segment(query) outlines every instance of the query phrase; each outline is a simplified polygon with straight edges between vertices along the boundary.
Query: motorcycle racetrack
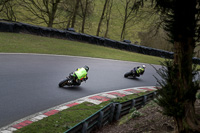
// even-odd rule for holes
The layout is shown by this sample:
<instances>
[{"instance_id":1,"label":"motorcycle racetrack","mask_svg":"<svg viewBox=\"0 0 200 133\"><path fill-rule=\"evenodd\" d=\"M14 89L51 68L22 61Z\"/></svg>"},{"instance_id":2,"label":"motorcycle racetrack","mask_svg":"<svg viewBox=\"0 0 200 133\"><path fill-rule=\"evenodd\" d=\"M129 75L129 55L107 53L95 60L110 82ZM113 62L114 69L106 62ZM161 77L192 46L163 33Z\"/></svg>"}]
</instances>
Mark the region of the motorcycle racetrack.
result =
<instances>
[{"instance_id":1,"label":"motorcycle racetrack","mask_svg":"<svg viewBox=\"0 0 200 133\"><path fill-rule=\"evenodd\" d=\"M153 76L159 77L154 68L150 64L146 64L146 69L144 74L138 78L134 79L128 78L124 78L124 74L132 69L132 68L143 64L141 63L131 62L106 59L92 58L71 56L53 55L35 54L5 54L1 53L0 56L0 116L0 127L5 126L15 121L25 117L60 104L74 100L79 98L98 93L128 88L132 87L149 86L153 86L157 85L157 81ZM69 87L59 88L58 84L61 80L66 78L70 72L76 71L76 68L84 66L84 65L88 65L90 69L88 73L88 81L84 82L78 87ZM157 69L161 66L154 65Z\"/></svg>"}]
</instances>

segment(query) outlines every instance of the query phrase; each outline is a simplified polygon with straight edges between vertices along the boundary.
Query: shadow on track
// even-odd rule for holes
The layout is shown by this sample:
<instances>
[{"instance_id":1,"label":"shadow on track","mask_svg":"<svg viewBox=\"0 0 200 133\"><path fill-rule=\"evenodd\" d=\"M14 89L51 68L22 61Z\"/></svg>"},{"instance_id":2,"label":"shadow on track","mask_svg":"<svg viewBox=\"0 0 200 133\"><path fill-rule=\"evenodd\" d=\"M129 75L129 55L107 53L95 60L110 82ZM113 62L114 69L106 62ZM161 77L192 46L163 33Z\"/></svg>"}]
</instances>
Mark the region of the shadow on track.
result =
<instances>
[{"instance_id":1,"label":"shadow on track","mask_svg":"<svg viewBox=\"0 0 200 133\"><path fill-rule=\"evenodd\" d=\"M126 79L137 81L143 81L139 78L135 77L127 77Z\"/></svg>"},{"instance_id":2,"label":"shadow on track","mask_svg":"<svg viewBox=\"0 0 200 133\"><path fill-rule=\"evenodd\" d=\"M72 91L79 91L83 89L82 87L78 86L66 86L62 87L59 87L59 88Z\"/></svg>"}]
</instances>

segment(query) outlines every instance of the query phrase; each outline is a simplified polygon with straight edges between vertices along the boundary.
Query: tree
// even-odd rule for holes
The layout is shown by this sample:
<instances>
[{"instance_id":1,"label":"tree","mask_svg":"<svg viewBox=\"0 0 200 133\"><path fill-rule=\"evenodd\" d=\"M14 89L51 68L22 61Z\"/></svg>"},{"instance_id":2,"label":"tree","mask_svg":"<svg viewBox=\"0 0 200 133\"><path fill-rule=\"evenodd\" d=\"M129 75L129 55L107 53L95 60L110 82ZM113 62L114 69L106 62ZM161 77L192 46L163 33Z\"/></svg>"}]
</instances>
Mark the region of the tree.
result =
<instances>
[{"instance_id":1,"label":"tree","mask_svg":"<svg viewBox=\"0 0 200 133\"><path fill-rule=\"evenodd\" d=\"M104 19L106 18L106 31L104 37L108 37L107 36L109 29L109 24L111 16L112 7L113 5L113 0L105 0L105 1L101 15L98 26L96 35L99 36L101 30L102 24Z\"/></svg>"},{"instance_id":2,"label":"tree","mask_svg":"<svg viewBox=\"0 0 200 133\"><path fill-rule=\"evenodd\" d=\"M104 4L102 13L100 19L98 26L96 35L99 36L99 34L101 27L102 22L104 18L104 16L108 2L109 2L109 0L105 0L105 3Z\"/></svg>"},{"instance_id":3,"label":"tree","mask_svg":"<svg viewBox=\"0 0 200 133\"><path fill-rule=\"evenodd\" d=\"M6 3L10 1L11 0L0 0L0 13L4 8Z\"/></svg>"},{"instance_id":4,"label":"tree","mask_svg":"<svg viewBox=\"0 0 200 133\"><path fill-rule=\"evenodd\" d=\"M66 14L67 21L67 25L66 28L74 28L76 23L77 16L80 16L81 13L79 12L81 12L80 9L83 0L73 0L75 1L70 0L67 0L63 1L63 2L61 6L62 10L64 10Z\"/></svg>"},{"instance_id":5,"label":"tree","mask_svg":"<svg viewBox=\"0 0 200 133\"><path fill-rule=\"evenodd\" d=\"M174 47L174 58L173 62L167 61L163 71L158 71L164 80L159 82L162 87L162 89L158 91L160 96L158 99L158 103L163 109L163 114L173 117L177 124L177 131L181 133L195 133L200 132L200 123L196 117L194 103L196 100L196 96L195 98L196 93L199 88L199 84L193 80L193 71L194 73L192 58L194 53L194 49L197 42L199 42L199 34L200 28L198 24L200 14L199 10L200 0L189 0L191 1L183 0L156 0L156 8L161 14L165 30L168 34Z\"/></svg>"},{"instance_id":6,"label":"tree","mask_svg":"<svg viewBox=\"0 0 200 133\"><path fill-rule=\"evenodd\" d=\"M0 2L2 3L0 5L2 5L0 11L1 12L3 13L1 14L3 18L4 18L10 21L16 21L17 17L16 19L16 12L15 8L17 5L15 1L13 0L5 0Z\"/></svg>"},{"instance_id":7,"label":"tree","mask_svg":"<svg viewBox=\"0 0 200 133\"><path fill-rule=\"evenodd\" d=\"M107 8L106 15L106 31L104 37L107 38L108 34L110 21L112 8L113 4L113 0L110 0Z\"/></svg>"},{"instance_id":8,"label":"tree","mask_svg":"<svg viewBox=\"0 0 200 133\"><path fill-rule=\"evenodd\" d=\"M16 17L15 12L13 9L16 5L17 4L13 1L15 0L0 0L0 12L2 12L1 15L8 20L12 21L16 21Z\"/></svg>"},{"instance_id":9,"label":"tree","mask_svg":"<svg viewBox=\"0 0 200 133\"><path fill-rule=\"evenodd\" d=\"M20 0L19 3L24 9L33 15L33 16L24 14L26 15L25 16L29 21L34 22L45 23L47 24L47 27L53 27L54 21L57 16L57 14L58 4L59 4L61 0Z\"/></svg>"},{"instance_id":10,"label":"tree","mask_svg":"<svg viewBox=\"0 0 200 133\"><path fill-rule=\"evenodd\" d=\"M74 9L76 2L77 1L65 0L63 1L62 1L60 6L60 10L64 11L65 15L64 15L66 20L67 20L66 28L70 28L71 27L71 23L74 10Z\"/></svg>"},{"instance_id":11,"label":"tree","mask_svg":"<svg viewBox=\"0 0 200 133\"><path fill-rule=\"evenodd\" d=\"M80 16L82 19L82 23L81 32L84 33L86 19L88 16L92 14L92 9L93 11L92 6L92 5L94 1L92 0L84 0L86 1L81 0L80 2L81 8L81 12Z\"/></svg>"},{"instance_id":12,"label":"tree","mask_svg":"<svg viewBox=\"0 0 200 133\"><path fill-rule=\"evenodd\" d=\"M81 0L76 0L75 8L73 14L72 18L72 22L71 27L74 28L76 20L76 17L78 12L79 4Z\"/></svg>"},{"instance_id":13,"label":"tree","mask_svg":"<svg viewBox=\"0 0 200 133\"><path fill-rule=\"evenodd\" d=\"M121 5L125 6L124 7L124 14L120 13L122 14L119 16L123 16L123 24L121 34L121 40L124 40L126 31L126 26L128 22L130 22L135 16L137 10L138 12L139 7L142 6L143 6L143 0L138 1L136 0L121 0Z\"/></svg>"}]
</instances>

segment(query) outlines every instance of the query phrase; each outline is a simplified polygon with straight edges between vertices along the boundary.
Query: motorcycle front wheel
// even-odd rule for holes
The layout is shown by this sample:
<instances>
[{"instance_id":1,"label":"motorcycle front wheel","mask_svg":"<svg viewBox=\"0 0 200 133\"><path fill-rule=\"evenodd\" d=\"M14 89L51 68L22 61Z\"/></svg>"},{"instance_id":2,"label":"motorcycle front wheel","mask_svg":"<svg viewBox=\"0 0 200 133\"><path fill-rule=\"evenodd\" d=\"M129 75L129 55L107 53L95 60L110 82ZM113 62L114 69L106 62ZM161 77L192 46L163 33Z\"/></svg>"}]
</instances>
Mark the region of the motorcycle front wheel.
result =
<instances>
[{"instance_id":1,"label":"motorcycle front wheel","mask_svg":"<svg viewBox=\"0 0 200 133\"><path fill-rule=\"evenodd\" d=\"M60 81L58 85L60 86L58 87L65 87L63 86L67 85L68 81L68 79L66 79L62 80L61 83Z\"/></svg>"},{"instance_id":2,"label":"motorcycle front wheel","mask_svg":"<svg viewBox=\"0 0 200 133\"><path fill-rule=\"evenodd\" d=\"M131 71L124 74L125 79L126 77L127 79L127 77L132 75L132 72Z\"/></svg>"}]
</instances>

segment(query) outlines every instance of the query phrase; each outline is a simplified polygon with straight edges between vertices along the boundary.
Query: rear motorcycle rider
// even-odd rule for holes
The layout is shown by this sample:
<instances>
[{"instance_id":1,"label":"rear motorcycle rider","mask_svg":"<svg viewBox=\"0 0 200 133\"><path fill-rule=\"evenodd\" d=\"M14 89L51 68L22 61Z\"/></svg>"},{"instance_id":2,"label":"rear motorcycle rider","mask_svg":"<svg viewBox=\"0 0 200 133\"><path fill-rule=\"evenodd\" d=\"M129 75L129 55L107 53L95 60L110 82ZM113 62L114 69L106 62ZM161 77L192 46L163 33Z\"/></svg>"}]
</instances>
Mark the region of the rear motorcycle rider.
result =
<instances>
[{"instance_id":1,"label":"rear motorcycle rider","mask_svg":"<svg viewBox=\"0 0 200 133\"><path fill-rule=\"evenodd\" d=\"M80 85L82 81L86 81L88 79L87 72L89 71L89 67L87 65L83 66L85 67L77 68L75 72L74 72L69 76L72 76L73 80L74 81L79 85Z\"/></svg>"},{"instance_id":2,"label":"rear motorcycle rider","mask_svg":"<svg viewBox=\"0 0 200 133\"><path fill-rule=\"evenodd\" d=\"M134 78L139 77L141 74L142 76L144 72L146 67L144 66L146 65L141 65L143 66L139 66L134 68L130 71L125 73L124 76L126 78L130 77L130 76Z\"/></svg>"},{"instance_id":3,"label":"rear motorcycle rider","mask_svg":"<svg viewBox=\"0 0 200 133\"><path fill-rule=\"evenodd\" d=\"M142 76L144 72L146 67L145 65L141 65L143 66L139 66L134 68L135 74L135 75L139 77L141 74Z\"/></svg>"}]
</instances>

